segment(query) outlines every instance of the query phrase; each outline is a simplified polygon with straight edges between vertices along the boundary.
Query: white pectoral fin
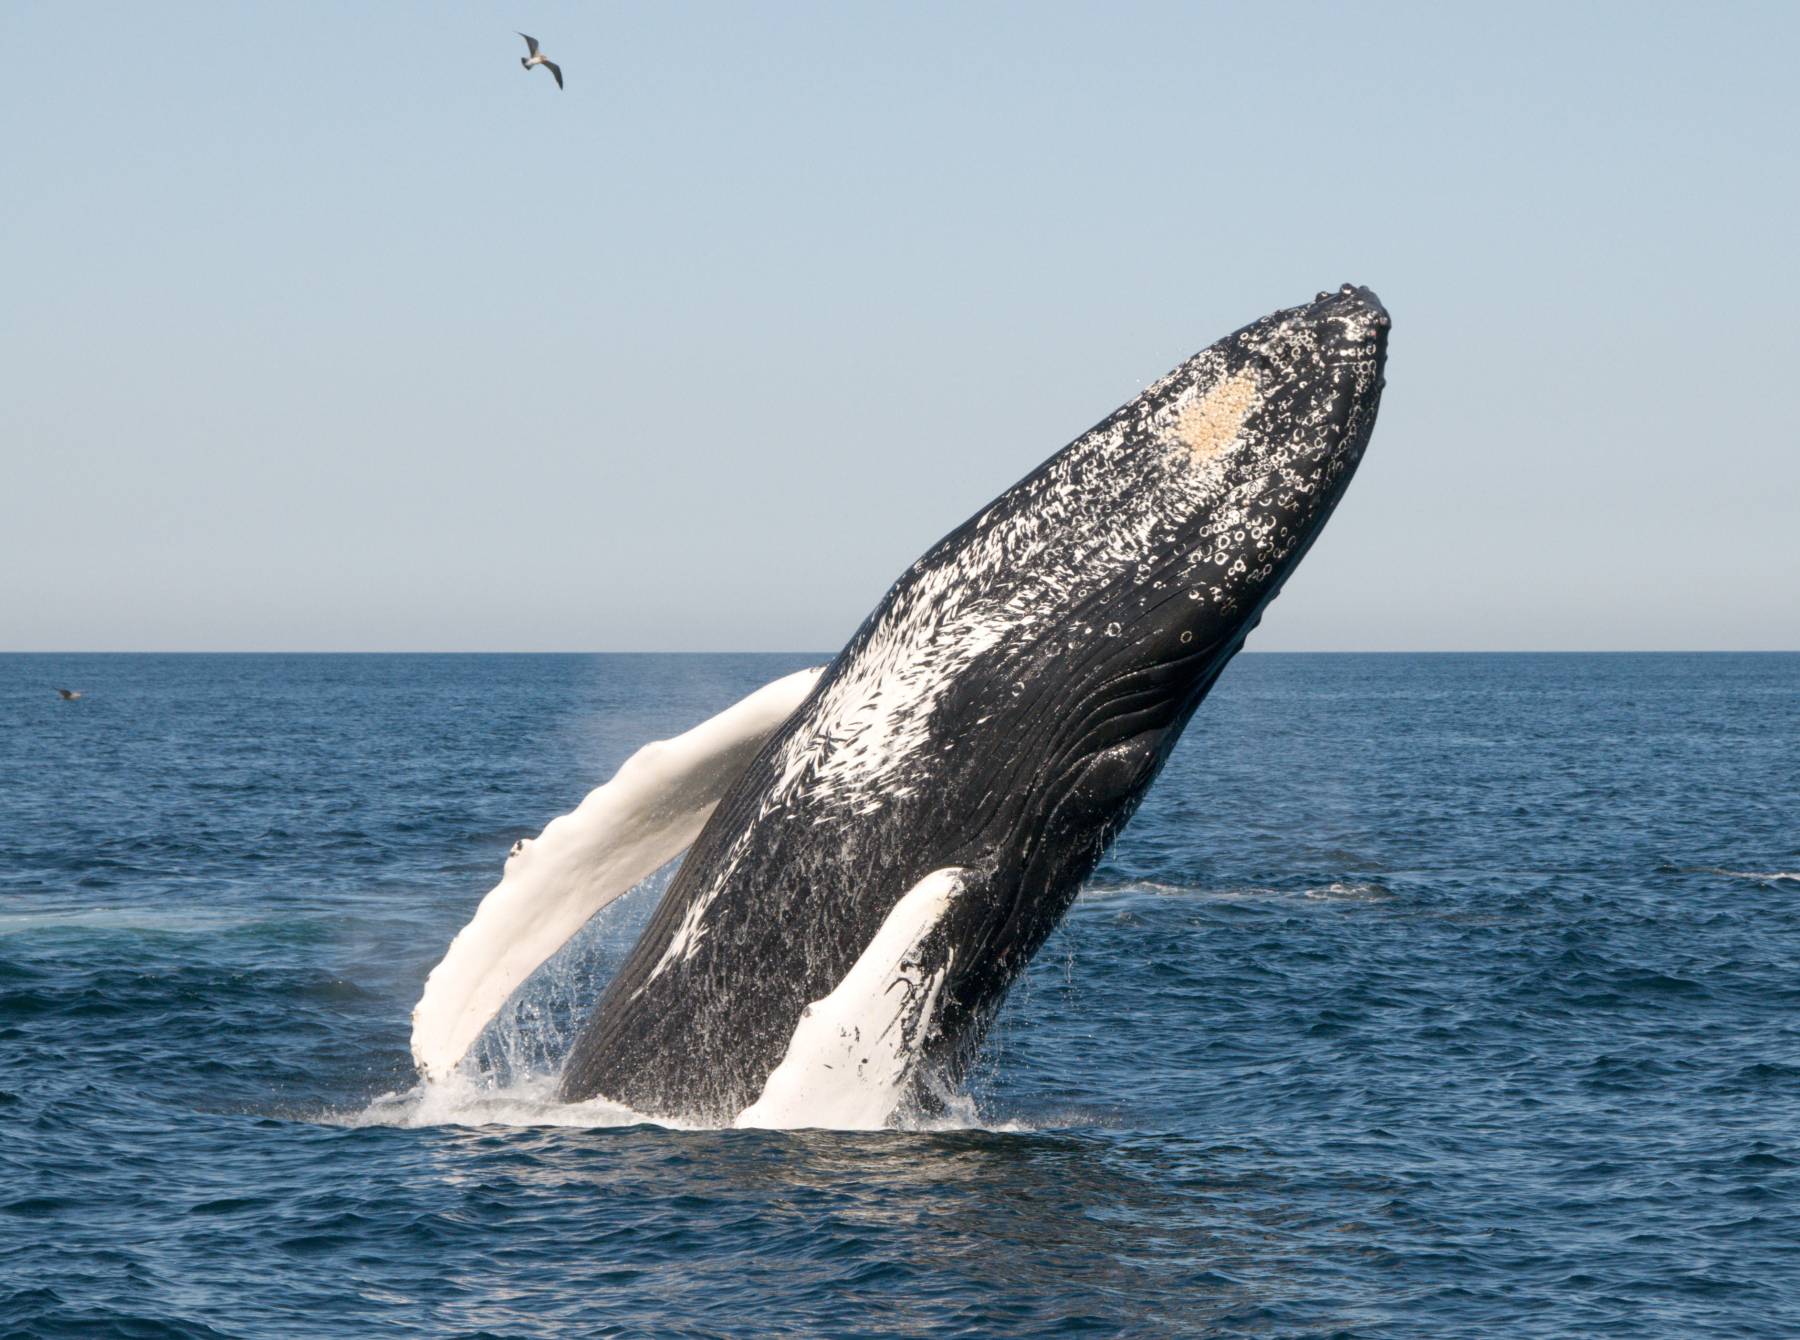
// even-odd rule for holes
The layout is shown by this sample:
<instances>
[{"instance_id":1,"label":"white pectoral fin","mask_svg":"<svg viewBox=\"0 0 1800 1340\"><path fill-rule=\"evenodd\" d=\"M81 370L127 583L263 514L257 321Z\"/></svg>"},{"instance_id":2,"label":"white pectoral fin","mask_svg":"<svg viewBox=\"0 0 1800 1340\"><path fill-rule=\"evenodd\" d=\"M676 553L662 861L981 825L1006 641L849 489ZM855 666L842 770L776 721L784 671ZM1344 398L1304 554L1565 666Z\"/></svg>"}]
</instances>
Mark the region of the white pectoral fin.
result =
<instances>
[{"instance_id":1,"label":"white pectoral fin","mask_svg":"<svg viewBox=\"0 0 1800 1340\"><path fill-rule=\"evenodd\" d=\"M964 867L947 867L931 872L900 898L865 951L833 991L804 1010L782 1062L772 1071L758 1100L736 1117L736 1127L871 1130L883 1127L905 1099L921 1049L933 1036L940 994L955 958L954 947L930 942L957 899L971 888L974 874Z\"/></svg>"},{"instance_id":2,"label":"white pectoral fin","mask_svg":"<svg viewBox=\"0 0 1800 1340\"><path fill-rule=\"evenodd\" d=\"M413 1015L412 1048L415 1063L429 1080L446 1078L516 989L601 909L688 848L727 789L739 777L765 741L809 695L822 670L814 668L780 678L680 736L646 745L626 761L610 781L590 792L575 811L553 820L537 839L520 843L506 862L502 881L488 894L428 978Z\"/></svg>"}]
</instances>

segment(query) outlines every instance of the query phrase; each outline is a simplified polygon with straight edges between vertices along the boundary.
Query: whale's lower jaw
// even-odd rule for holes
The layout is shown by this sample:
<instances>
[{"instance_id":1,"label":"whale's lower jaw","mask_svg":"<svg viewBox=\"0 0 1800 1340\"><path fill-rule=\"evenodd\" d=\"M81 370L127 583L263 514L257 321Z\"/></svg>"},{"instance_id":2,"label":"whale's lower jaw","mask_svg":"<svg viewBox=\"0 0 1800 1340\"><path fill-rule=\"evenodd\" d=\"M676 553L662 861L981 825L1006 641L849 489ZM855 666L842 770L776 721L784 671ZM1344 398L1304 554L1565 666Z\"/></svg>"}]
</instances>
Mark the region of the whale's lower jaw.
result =
<instances>
[{"instance_id":1,"label":"whale's lower jaw","mask_svg":"<svg viewBox=\"0 0 1800 1340\"><path fill-rule=\"evenodd\" d=\"M945 538L905 572L808 696L725 790L640 939L583 1029L562 1074L565 1099L603 1096L655 1115L716 1122L878 1121L971 1053L1001 1000L1142 798L1189 718L1333 511L1366 447L1380 398L1388 318L1370 292L1348 287L1235 332L1151 386ZM855 1056L865 1094L823 1096L860 1041L871 1000L850 989L901 907L946 870L963 871L931 934L942 960L925 1021L904 1029L904 1054Z\"/></svg>"}]
</instances>

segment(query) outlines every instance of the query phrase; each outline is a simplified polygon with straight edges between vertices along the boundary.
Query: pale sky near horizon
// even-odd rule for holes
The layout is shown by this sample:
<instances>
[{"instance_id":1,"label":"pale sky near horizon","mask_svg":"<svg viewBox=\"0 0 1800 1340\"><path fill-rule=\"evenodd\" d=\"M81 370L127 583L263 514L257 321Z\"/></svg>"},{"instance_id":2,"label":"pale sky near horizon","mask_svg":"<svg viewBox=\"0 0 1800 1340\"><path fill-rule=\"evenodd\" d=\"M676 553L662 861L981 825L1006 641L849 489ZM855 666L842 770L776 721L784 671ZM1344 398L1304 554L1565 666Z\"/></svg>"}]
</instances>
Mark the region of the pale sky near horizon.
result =
<instances>
[{"instance_id":1,"label":"pale sky near horizon","mask_svg":"<svg viewBox=\"0 0 1800 1340\"><path fill-rule=\"evenodd\" d=\"M581 4L521 3L0 6L0 257L0 650L744 650L836 648L915 555L1155 376L1238 325L1348 280L1375 287L1395 318L1382 420L1348 498L1249 644L1253 650L1800 648L1800 442L1796 431L1800 6L1087 5ZM536 34L568 83L520 70L518 29Z\"/></svg>"}]
</instances>

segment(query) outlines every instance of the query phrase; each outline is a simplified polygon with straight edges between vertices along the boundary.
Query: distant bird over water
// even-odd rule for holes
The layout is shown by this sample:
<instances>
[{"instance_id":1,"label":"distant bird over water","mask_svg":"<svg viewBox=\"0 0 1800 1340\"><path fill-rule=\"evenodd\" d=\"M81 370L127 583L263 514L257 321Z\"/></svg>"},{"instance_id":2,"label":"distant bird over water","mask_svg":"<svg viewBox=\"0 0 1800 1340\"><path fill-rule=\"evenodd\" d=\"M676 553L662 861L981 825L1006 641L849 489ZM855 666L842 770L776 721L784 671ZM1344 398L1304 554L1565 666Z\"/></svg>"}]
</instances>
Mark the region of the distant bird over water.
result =
<instances>
[{"instance_id":1,"label":"distant bird over water","mask_svg":"<svg viewBox=\"0 0 1800 1340\"><path fill-rule=\"evenodd\" d=\"M521 64L528 72L535 65L541 65L553 75L560 90L563 86L563 78L559 66L546 58L540 53L538 39L522 33L518 33L528 44L529 58L521 58Z\"/></svg>"},{"instance_id":2,"label":"distant bird over water","mask_svg":"<svg viewBox=\"0 0 1800 1340\"><path fill-rule=\"evenodd\" d=\"M81 698L83 695L81 691L76 691L65 688L60 688L56 690L64 701L72 701Z\"/></svg>"}]
</instances>

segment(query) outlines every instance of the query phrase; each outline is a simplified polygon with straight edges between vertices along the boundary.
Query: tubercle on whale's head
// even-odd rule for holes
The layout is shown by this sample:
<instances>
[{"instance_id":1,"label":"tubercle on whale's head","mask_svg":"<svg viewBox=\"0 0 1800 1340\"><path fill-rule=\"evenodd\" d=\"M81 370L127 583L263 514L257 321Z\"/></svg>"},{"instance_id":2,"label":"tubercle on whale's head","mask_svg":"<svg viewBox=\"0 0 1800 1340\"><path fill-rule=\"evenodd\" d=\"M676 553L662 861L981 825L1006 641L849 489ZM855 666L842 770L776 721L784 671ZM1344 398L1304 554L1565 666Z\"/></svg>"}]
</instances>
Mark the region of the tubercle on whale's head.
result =
<instances>
[{"instance_id":1,"label":"tubercle on whale's head","mask_svg":"<svg viewBox=\"0 0 1800 1340\"><path fill-rule=\"evenodd\" d=\"M1384 351L1387 332L1391 327L1391 318L1377 295L1369 287L1345 283L1334 291L1321 291L1316 295L1313 303L1295 310L1306 320L1335 326L1337 335L1347 349L1365 350L1378 342Z\"/></svg>"}]
</instances>

